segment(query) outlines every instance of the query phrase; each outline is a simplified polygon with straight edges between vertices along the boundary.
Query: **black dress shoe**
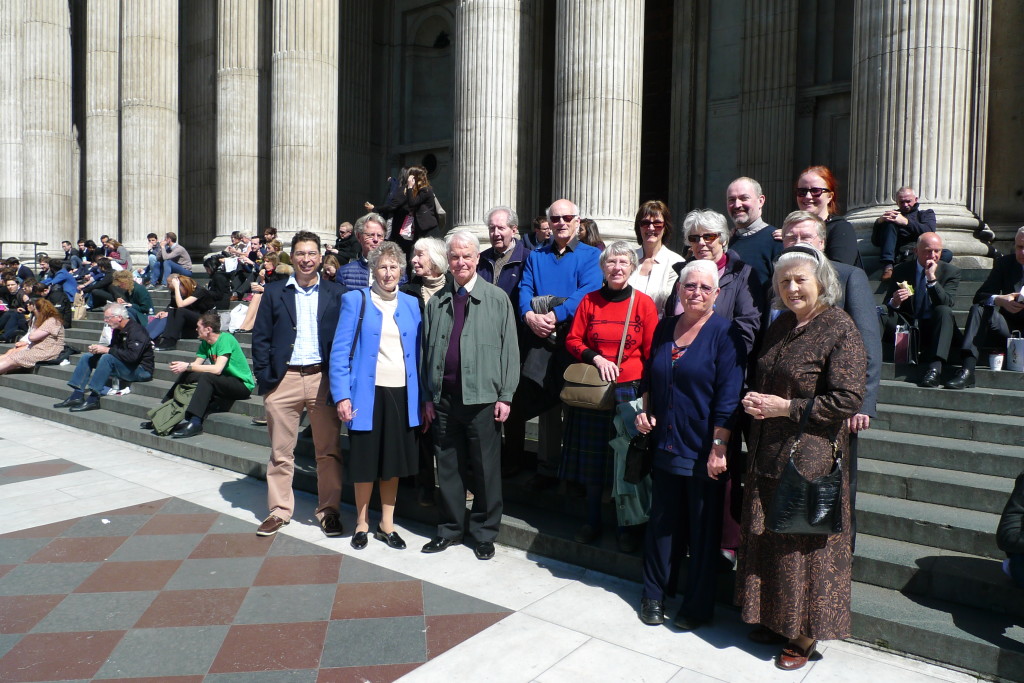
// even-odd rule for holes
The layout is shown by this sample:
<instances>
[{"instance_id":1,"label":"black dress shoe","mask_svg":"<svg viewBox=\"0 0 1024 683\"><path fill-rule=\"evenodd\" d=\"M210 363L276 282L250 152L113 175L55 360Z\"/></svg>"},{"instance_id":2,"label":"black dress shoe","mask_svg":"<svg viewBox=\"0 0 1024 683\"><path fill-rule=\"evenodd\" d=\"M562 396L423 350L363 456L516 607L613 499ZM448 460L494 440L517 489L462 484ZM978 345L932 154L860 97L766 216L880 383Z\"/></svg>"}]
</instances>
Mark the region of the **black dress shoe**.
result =
<instances>
[{"instance_id":1,"label":"black dress shoe","mask_svg":"<svg viewBox=\"0 0 1024 683\"><path fill-rule=\"evenodd\" d=\"M433 538L433 539L422 547L421 552L426 553L436 553L441 552L460 541L460 539L449 539L438 536Z\"/></svg>"},{"instance_id":2,"label":"black dress shoe","mask_svg":"<svg viewBox=\"0 0 1024 683\"><path fill-rule=\"evenodd\" d=\"M407 547L405 542L399 535L397 531L393 531L389 533L383 532L379 525L374 532L374 538L386 543L390 547L396 549L404 549Z\"/></svg>"},{"instance_id":3,"label":"black dress shoe","mask_svg":"<svg viewBox=\"0 0 1024 683\"><path fill-rule=\"evenodd\" d=\"M199 424L188 422L183 426L178 428L171 434L171 438L176 439L180 439L192 437L203 433L203 427L201 423Z\"/></svg>"},{"instance_id":4,"label":"black dress shoe","mask_svg":"<svg viewBox=\"0 0 1024 683\"><path fill-rule=\"evenodd\" d=\"M474 553L477 559L482 560L488 560L493 558L495 554L494 544L491 542L481 542L474 549Z\"/></svg>"},{"instance_id":5,"label":"black dress shoe","mask_svg":"<svg viewBox=\"0 0 1024 683\"><path fill-rule=\"evenodd\" d=\"M662 601L649 598L642 598L640 610L640 619L644 624L653 625L660 625L664 623L664 607Z\"/></svg>"},{"instance_id":6,"label":"black dress shoe","mask_svg":"<svg viewBox=\"0 0 1024 683\"><path fill-rule=\"evenodd\" d=\"M75 398L70 396L60 402L53 404L53 408L70 408L81 405L85 402L85 397Z\"/></svg>"},{"instance_id":7,"label":"black dress shoe","mask_svg":"<svg viewBox=\"0 0 1024 683\"><path fill-rule=\"evenodd\" d=\"M673 625L680 630L689 631L695 630L709 621L705 620L701 620L679 613L673 621Z\"/></svg>"},{"instance_id":8,"label":"black dress shoe","mask_svg":"<svg viewBox=\"0 0 1024 683\"><path fill-rule=\"evenodd\" d=\"M150 430L154 429L154 425L152 421L148 420L140 423L140 428L146 430Z\"/></svg>"},{"instance_id":9,"label":"black dress shoe","mask_svg":"<svg viewBox=\"0 0 1024 683\"><path fill-rule=\"evenodd\" d=\"M956 376L945 384L945 388L949 389L960 390L971 387L975 387L975 376L973 370L962 368Z\"/></svg>"},{"instance_id":10,"label":"black dress shoe","mask_svg":"<svg viewBox=\"0 0 1024 683\"><path fill-rule=\"evenodd\" d=\"M940 386L940 371L935 369L929 369L927 372L918 384L919 387L928 388L934 388Z\"/></svg>"},{"instance_id":11,"label":"black dress shoe","mask_svg":"<svg viewBox=\"0 0 1024 683\"><path fill-rule=\"evenodd\" d=\"M368 532L364 531L356 531L353 535L350 544L353 549L360 550L365 548L368 543Z\"/></svg>"},{"instance_id":12,"label":"black dress shoe","mask_svg":"<svg viewBox=\"0 0 1024 683\"><path fill-rule=\"evenodd\" d=\"M94 398L92 399L86 399L70 408L70 412L83 412L95 410L100 410L99 398Z\"/></svg>"}]
</instances>

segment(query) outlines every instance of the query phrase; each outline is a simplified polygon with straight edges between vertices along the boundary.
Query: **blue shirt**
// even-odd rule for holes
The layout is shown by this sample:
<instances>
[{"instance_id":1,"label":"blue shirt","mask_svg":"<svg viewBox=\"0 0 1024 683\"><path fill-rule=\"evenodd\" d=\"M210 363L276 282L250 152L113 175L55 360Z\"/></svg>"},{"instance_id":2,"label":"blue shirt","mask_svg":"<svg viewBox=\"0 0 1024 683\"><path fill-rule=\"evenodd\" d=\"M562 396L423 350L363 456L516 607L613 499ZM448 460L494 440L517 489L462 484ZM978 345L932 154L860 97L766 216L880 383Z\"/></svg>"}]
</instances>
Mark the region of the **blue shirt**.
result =
<instances>
[{"instance_id":1,"label":"blue shirt","mask_svg":"<svg viewBox=\"0 0 1024 683\"><path fill-rule=\"evenodd\" d=\"M319 297L319 274L315 283L306 289L299 286L293 274L287 281L286 288L293 288L295 292L296 322L296 338L288 365L309 365L319 363L321 360L317 330L317 316Z\"/></svg>"},{"instance_id":2,"label":"blue shirt","mask_svg":"<svg viewBox=\"0 0 1024 683\"><path fill-rule=\"evenodd\" d=\"M531 302L534 297L545 295L565 297L566 301L553 309L559 323L573 317L580 302L587 293L601 289L603 275L599 264L600 250L584 243L570 244L561 255L556 253L557 246L552 242L530 252L524 270L520 286L518 315L522 318L532 310Z\"/></svg>"}]
</instances>

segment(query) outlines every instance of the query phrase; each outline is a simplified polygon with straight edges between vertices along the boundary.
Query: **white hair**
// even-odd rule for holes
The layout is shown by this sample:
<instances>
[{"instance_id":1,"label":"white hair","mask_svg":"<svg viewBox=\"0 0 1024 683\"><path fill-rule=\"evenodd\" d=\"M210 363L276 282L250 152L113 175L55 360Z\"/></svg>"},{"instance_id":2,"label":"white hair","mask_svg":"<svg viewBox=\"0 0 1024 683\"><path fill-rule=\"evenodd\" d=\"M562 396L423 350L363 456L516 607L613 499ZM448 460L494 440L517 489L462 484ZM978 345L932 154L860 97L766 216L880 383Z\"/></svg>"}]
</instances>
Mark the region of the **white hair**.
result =
<instances>
[{"instance_id":1,"label":"white hair","mask_svg":"<svg viewBox=\"0 0 1024 683\"><path fill-rule=\"evenodd\" d=\"M695 259L687 263L680 271L678 280L679 286L683 285L688 275L692 272L698 272L710 276L716 288L719 286L719 278L718 267L713 261L699 259Z\"/></svg>"}]
</instances>

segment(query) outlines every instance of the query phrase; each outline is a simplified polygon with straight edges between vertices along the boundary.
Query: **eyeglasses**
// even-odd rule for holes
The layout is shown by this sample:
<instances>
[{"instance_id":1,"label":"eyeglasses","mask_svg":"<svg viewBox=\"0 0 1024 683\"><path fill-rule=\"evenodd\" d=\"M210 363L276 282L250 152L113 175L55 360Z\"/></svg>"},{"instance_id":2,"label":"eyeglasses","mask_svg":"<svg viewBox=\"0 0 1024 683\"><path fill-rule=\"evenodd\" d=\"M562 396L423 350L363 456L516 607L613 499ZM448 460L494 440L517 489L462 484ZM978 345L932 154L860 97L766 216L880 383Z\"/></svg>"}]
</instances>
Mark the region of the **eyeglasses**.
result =
<instances>
[{"instance_id":1,"label":"eyeglasses","mask_svg":"<svg viewBox=\"0 0 1024 683\"><path fill-rule=\"evenodd\" d=\"M687 241L692 244L696 244L700 241L702 241L706 244L712 244L719 238L719 234L715 233L706 233L704 234L692 234L687 236Z\"/></svg>"},{"instance_id":2,"label":"eyeglasses","mask_svg":"<svg viewBox=\"0 0 1024 683\"><path fill-rule=\"evenodd\" d=\"M694 283L687 283L682 286L682 288L686 293L691 294L695 293L699 290L703 295L708 296L713 293L715 288L707 285L698 285Z\"/></svg>"},{"instance_id":3,"label":"eyeglasses","mask_svg":"<svg viewBox=\"0 0 1024 683\"><path fill-rule=\"evenodd\" d=\"M118 320L122 319L122 316L112 315L108 315L103 317L104 322Z\"/></svg>"},{"instance_id":4,"label":"eyeglasses","mask_svg":"<svg viewBox=\"0 0 1024 683\"><path fill-rule=\"evenodd\" d=\"M808 194L815 198L820 197L823 193L827 192L831 193L830 188L812 187L806 188L795 188L795 197L802 197Z\"/></svg>"},{"instance_id":5,"label":"eyeglasses","mask_svg":"<svg viewBox=\"0 0 1024 683\"><path fill-rule=\"evenodd\" d=\"M569 223L576 219L578 215L553 215L549 217L552 224L559 223Z\"/></svg>"},{"instance_id":6,"label":"eyeglasses","mask_svg":"<svg viewBox=\"0 0 1024 683\"><path fill-rule=\"evenodd\" d=\"M291 257L298 258L314 258L320 256L320 251L310 251L308 252L293 252Z\"/></svg>"},{"instance_id":7,"label":"eyeglasses","mask_svg":"<svg viewBox=\"0 0 1024 683\"><path fill-rule=\"evenodd\" d=\"M638 224L642 227L648 227L663 228L665 225L665 221L661 220L642 219Z\"/></svg>"}]
</instances>

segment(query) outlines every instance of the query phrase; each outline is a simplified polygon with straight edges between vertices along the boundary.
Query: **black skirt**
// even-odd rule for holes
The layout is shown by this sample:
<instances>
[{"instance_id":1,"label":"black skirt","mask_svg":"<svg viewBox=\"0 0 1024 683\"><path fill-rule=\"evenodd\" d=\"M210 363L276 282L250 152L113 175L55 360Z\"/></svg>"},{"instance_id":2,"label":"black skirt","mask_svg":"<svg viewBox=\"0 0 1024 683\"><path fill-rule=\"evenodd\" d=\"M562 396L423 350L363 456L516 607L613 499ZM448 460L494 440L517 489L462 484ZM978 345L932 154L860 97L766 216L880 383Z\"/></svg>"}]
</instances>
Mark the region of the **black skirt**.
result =
<instances>
[{"instance_id":1,"label":"black skirt","mask_svg":"<svg viewBox=\"0 0 1024 683\"><path fill-rule=\"evenodd\" d=\"M418 449L415 437L416 427L408 427L407 392L405 387L386 387L376 386L375 390L372 429L368 431L349 430L350 453L346 459L349 479L354 483L369 483L378 480L413 475L418 472Z\"/></svg>"}]
</instances>

